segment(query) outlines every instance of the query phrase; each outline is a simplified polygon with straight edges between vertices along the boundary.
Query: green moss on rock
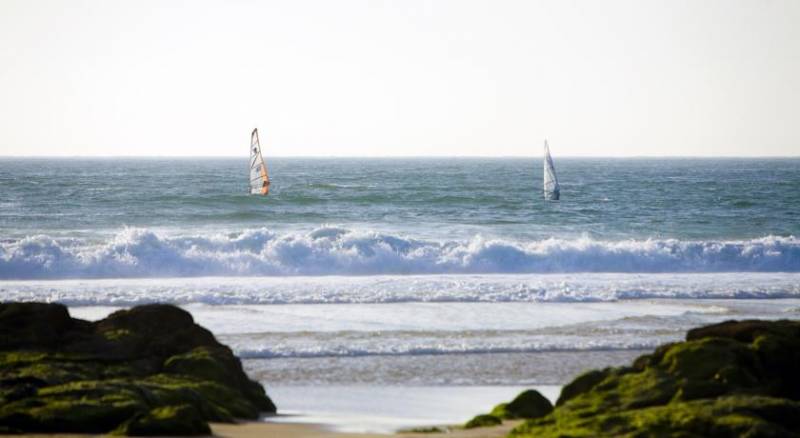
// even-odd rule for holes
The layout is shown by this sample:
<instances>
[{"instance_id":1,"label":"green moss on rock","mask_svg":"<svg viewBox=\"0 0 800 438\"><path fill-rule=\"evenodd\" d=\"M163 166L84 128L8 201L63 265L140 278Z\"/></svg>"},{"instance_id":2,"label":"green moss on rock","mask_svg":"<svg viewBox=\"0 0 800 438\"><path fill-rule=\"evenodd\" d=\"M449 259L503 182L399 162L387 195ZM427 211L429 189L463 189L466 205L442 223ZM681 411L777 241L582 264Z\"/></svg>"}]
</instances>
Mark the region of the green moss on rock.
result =
<instances>
[{"instance_id":1,"label":"green moss on rock","mask_svg":"<svg viewBox=\"0 0 800 438\"><path fill-rule=\"evenodd\" d=\"M210 435L212 431L202 415L191 405L184 404L176 406L166 406L153 409L146 413L139 414L128 420L116 429L113 433L119 435L146 436L204 435Z\"/></svg>"},{"instance_id":2,"label":"green moss on rock","mask_svg":"<svg viewBox=\"0 0 800 438\"><path fill-rule=\"evenodd\" d=\"M548 399L543 396L538 391L530 389L522 392L509 403L501 403L495 406L490 413L477 416L465 424L465 428L490 426L499 424L505 419L530 419L539 418L547 415L553 411L553 406ZM495 419L500 421L495 422Z\"/></svg>"},{"instance_id":3,"label":"green moss on rock","mask_svg":"<svg viewBox=\"0 0 800 438\"><path fill-rule=\"evenodd\" d=\"M469 429L483 427L487 427L494 426L498 425L502 423L502 419L490 414L482 414L476 416L467 422L464 426L464 428Z\"/></svg>"},{"instance_id":4,"label":"green moss on rock","mask_svg":"<svg viewBox=\"0 0 800 438\"><path fill-rule=\"evenodd\" d=\"M402 429L397 432L401 434L407 433L422 434L441 434L448 433L449 429L445 427L433 426L425 426L421 427L418 427L406 429Z\"/></svg>"},{"instance_id":5,"label":"green moss on rock","mask_svg":"<svg viewBox=\"0 0 800 438\"><path fill-rule=\"evenodd\" d=\"M207 421L231 422L236 418L256 419L262 412L276 412L275 407L261 385L246 376L240 362L227 347L217 342L211 333L194 323L190 314L174 306L150 305L117 312L102 321L91 323L70 318L65 307L55 304L27 303L0 304L0 432L30 432L117 433L143 435L193 435L209 433Z\"/></svg>"},{"instance_id":6,"label":"green moss on rock","mask_svg":"<svg viewBox=\"0 0 800 438\"><path fill-rule=\"evenodd\" d=\"M509 404L504 402L499 404L495 406L489 414L490 415L503 419L512 418L507 411L507 408Z\"/></svg>"},{"instance_id":7,"label":"green moss on rock","mask_svg":"<svg viewBox=\"0 0 800 438\"><path fill-rule=\"evenodd\" d=\"M800 412L800 403L784 399L755 396L731 396L718 398L666 404L647 408L609 412L596 412L591 415L556 415L555 417L529 421L512 430L510 437L562 437L629 436L643 437L672 436L701 437L789 437L798 436L798 416Z\"/></svg>"},{"instance_id":8,"label":"green moss on rock","mask_svg":"<svg viewBox=\"0 0 800 438\"><path fill-rule=\"evenodd\" d=\"M132 331L125 329L111 329L113 330L108 330L101 333L106 339L113 341L123 340L126 337L132 335Z\"/></svg>"},{"instance_id":9,"label":"green moss on rock","mask_svg":"<svg viewBox=\"0 0 800 438\"><path fill-rule=\"evenodd\" d=\"M606 369L602 370L591 370L581 375L568 384L564 386L556 403L556 406L560 406L569 400L582 393L585 393L604 380L612 373L611 369Z\"/></svg>"},{"instance_id":10,"label":"green moss on rock","mask_svg":"<svg viewBox=\"0 0 800 438\"><path fill-rule=\"evenodd\" d=\"M119 424L137 413L138 405L134 403L105 403L96 399L85 399L53 398L43 401L31 397L4 405L0 410L0 425L21 432L30 432L53 433L59 432L82 433L103 433L114 429Z\"/></svg>"},{"instance_id":11,"label":"green moss on rock","mask_svg":"<svg viewBox=\"0 0 800 438\"><path fill-rule=\"evenodd\" d=\"M513 437L601 436L784 437L800 436L800 389L797 371L800 367L800 321L731 321L689 331L685 342L664 345L634 361L633 366L591 371L580 376L564 387L554 410L548 415L527 421L512 431ZM493 414L507 414L508 405L498 405Z\"/></svg>"},{"instance_id":12,"label":"green moss on rock","mask_svg":"<svg viewBox=\"0 0 800 438\"><path fill-rule=\"evenodd\" d=\"M214 353L207 348L203 347L198 347L185 354L173 356L166 360L164 367L164 371L175 374L181 374L199 377L208 380L220 382L225 382L229 380L226 369L219 359Z\"/></svg>"},{"instance_id":13,"label":"green moss on rock","mask_svg":"<svg viewBox=\"0 0 800 438\"><path fill-rule=\"evenodd\" d=\"M553 404L536 390L526 390L521 393L505 407L505 411L506 415L501 418L514 419L522 418L527 419L532 419L542 417L553 411Z\"/></svg>"}]
</instances>

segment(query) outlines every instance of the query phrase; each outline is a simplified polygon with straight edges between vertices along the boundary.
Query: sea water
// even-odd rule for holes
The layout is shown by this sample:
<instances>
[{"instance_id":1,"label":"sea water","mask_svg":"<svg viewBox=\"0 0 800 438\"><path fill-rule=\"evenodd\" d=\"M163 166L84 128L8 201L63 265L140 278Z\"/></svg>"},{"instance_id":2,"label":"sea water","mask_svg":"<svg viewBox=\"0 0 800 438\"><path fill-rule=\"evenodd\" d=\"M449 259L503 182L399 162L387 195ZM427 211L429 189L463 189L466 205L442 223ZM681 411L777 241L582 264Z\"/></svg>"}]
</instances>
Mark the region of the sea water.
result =
<instances>
[{"instance_id":1,"label":"sea water","mask_svg":"<svg viewBox=\"0 0 800 438\"><path fill-rule=\"evenodd\" d=\"M690 327L736 318L793 318L800 315L800 226L800 159L556 159L563 199L546 203L541 194L542 167L540 159L280 159L268 160L273 181L269 198L247 195L247 159L0 159L0 299L62 301L75 316L96 320L121 307L152 302L179 303L241 356L249 373L263 382L281 410L354 430L380 430L408 424L462 421L524 387L538 387L554 399L558 387L588 368L623 364L661 343L681 339ZM429 409L444 403L452 409Z\"/></svg>"}]
</instances>

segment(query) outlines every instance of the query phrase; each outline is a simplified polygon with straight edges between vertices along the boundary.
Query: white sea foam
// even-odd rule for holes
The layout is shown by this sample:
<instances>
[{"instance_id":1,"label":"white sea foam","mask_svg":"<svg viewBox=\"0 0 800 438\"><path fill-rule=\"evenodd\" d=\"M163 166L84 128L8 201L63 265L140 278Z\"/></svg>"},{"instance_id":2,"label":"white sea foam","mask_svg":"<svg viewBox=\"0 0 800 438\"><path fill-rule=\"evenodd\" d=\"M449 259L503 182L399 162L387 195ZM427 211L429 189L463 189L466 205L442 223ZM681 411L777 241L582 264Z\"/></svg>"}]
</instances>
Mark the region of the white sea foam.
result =
<instances>
[{"instance_id":1,"label":"white sea foam","mask_svg":"<svg viewBox=\"0 0 800 438\"><path fill-rule=\"evenodd\" d=\"M688 309L701 309L706 306L670 302L650 303L633 301L622 303L590 303L585 305L570 303L427 303L255 306L221 306L189 305L184 308L191 312L197 322L213 331L220 341L231 347L239 357L249 359L351 357L522 353L568 351L600 351L651 348L661 343L681 339L687 328L699 321L716 321L727 316L701 313L687 314ZM103 318L112 308L71 308L71 313L77 317L95 319Z\"/></svg>"},{"instance_id":2,"label":"white sea foam","mask_svg":"<svg viewBox=\"0 0 800 438\"><path fill-rule=\"evenodd\" d=\"M686 299L734 298L738 299L761 298L800 298L800 273L707 273L633 274L579 273L575 274L500 274L376 276L232 277L53 280L0 280L0 295L4 300L17 301L32 300L64 303L73 306L126 306L157 302L170 302L178 304L201 303L213 305L280 304L389 303L416 302L601 302L655 298Z\"/></svg>"},{"instance_id":3,"label":"white sea foam","mask_svg":"<svg viewBox=\"0 0 800 438\"><path fill-rule=\"evenodd\" d=\"M797 307L799 299L783 300L639 300L604 303L453 303L328 304L217 306L198 304L184 306L198 323L211 330L240 356L251 359L398 356L427 355L460 355L578 351L635 350L652 348L663 343L682 339L689 328L730 319L785 318L785 307ZM77 318L100 319L117 308L71 307L70 312Z\"/></svg>"},{"instance_id":4,"label":"white sea foam","mask_svg":"<svg viewBox=\"0 0 800 438\"><path fill-rule=\"evenodd\" d=\"M582 305L571 303L448 303L377 305L308 305L266 309L262 306L232 309L188 307L199 320L214 328L222 340L244 358L291 358L444 355L626 350L650 349L667 342L681 340L689 328L735 318L756 318L769 319L786 317L780 310L787 304L796 304L797 300L749 302L729 301L704 302L663 300L655 302L591 303ZM239 316L235 322L219 313Z\"/></svg>"},{"instance_id":5,"label":"white sea foam","mask_svg":"<svg viewBox=\"0 0 800 438\"><path fill-rule=\"evenodd\" d=\"M467 240L440 241L424 240L387 233L324 227L308 232L274 232L264 229L224 235L163 235L147 229L125 229L107 241L96 243L73 238L68 239L39 235L17 240L7 240L0 244L0 279L124 278L222 276L286 276L495 273L656 272L800 272L800 240L794 237L769 236L753 240L725 241L638 240L602 241L587 238L520 241L483 238L479 235Z\"/></svg>"},{"instance_id":6,"label":"white sea foam","mask_svg":"<svg viewBox=\"0 0 800 438\"><path fill-rule=\"evenodd\" d=\"M604 339L598 338L561 337L551 340L540 337L512 333L484 338L467 339L447 333L442 333L448 338L440 337L427 338L418 336L414 338L395 340L380 335L380 343L375 339L363 342L347 337L348 343L339 342L325 343L318 342L305 344L295 343L283 343L272 346L238 348L234 345L237 356L247 359L349 357L430 355L522 353L569 351L600 351L630 349L650 349L665 342L674 341L681 339L681 332L671 336L664 335L636 339L620 336Z\"/></svg>"}]
</instances>

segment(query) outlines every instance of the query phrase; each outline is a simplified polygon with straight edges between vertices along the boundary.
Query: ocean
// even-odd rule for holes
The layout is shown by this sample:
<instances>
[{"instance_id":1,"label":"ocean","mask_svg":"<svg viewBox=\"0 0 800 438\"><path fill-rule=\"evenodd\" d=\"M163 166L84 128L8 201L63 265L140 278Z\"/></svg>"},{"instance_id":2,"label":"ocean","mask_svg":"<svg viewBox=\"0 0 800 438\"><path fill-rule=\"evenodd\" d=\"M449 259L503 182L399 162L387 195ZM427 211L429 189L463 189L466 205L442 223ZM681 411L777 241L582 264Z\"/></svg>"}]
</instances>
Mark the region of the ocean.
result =
<instances>
[{"instance_id":1,"label":"ocean","mask_svg":"<svg viewBox=\"0 0 800 438\"><path fill-rule=\"evenodd\" d=\"M758 318L796 318L800 311L800 184L800 159L555 159L563 198L558 202L543 201L541 158L413 158L409 159L279 158L268 160L272 181L270 197L247 195L247 159L0 159L0 300L35 300L64 302L75 316L96 320L121 307L153 302L170 302L183 306L241 357L250 375L262 381L282 411L333 423L350 430L385 430L412 424L463 421L525 387L538 387L551 397L576 374L590 368L624 364L657 345L681 339L690 327L731 319ZM456 408L440 411L429 407L447 402ZM373 403L377 393L385 403Z\"/></svg>"}]
</instances>

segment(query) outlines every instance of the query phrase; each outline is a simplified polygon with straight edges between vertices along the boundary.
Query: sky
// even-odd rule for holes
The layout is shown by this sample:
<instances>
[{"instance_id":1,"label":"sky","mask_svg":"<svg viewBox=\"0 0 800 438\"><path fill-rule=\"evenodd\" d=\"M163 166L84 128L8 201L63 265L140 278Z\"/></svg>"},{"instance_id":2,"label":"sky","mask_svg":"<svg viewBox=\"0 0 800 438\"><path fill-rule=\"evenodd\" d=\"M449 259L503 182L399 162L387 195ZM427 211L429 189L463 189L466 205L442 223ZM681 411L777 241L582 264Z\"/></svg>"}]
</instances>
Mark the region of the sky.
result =
<instances>
[{"instance_id":1,"label":"sky","mask_svg":"<svg viewBox=\"0 0 800 438\"><path fill-rule=\"evenodd\" d=\"M258 126L266 156L538 156L546 137L555 156L799 156L800 147L800 0L602 1L349 0L217 1L90 1L0 0L0 156L235 156L248 154L250 130Z\"/></svg>"}]
</instances>

